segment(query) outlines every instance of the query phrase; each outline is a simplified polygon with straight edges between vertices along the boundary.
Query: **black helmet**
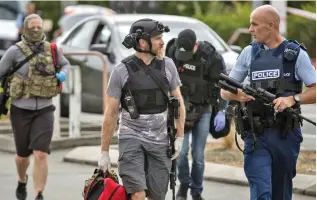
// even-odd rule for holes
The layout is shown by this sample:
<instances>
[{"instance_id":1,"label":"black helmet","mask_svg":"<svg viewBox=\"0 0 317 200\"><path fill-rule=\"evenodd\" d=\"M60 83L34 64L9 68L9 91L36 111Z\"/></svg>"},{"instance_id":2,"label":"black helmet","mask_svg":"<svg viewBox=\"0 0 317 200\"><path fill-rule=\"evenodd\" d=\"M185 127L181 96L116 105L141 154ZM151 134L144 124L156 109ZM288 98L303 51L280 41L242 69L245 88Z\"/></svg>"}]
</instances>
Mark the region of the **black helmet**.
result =
<instances>
[{"instance_id":1,"label":"black helmet","mask_svg":"<svg viewBox=\"0 0 317 200\"><path fill-rule=\"evenodd\" d=\"M122 43L125 47L129 49L133 47L136 51L143 52L152 53L151 51L147 52L136 48L136 45L139 39L143 39L147 41L149 44L151 50L151 37L153 37L163 33L164 32L168 32L171 30L167 27L169 26L164 26L161 22L153 20L154 19L145 18L137 21L132 24L128 35L127 35Z\"/></svg>"},{"instance_id":2,"label":"black helmet","mask_svg":"<svg viewBox=\"0 0 317 200\"><path fill-rule=\"evenodd\" d=\"M165 26L160 22L147 18L143 18L145 19L141 19L133 23L130 29L130 34L140 32L138 33L142 33L142 36L148 35L151 37L153 37L163 33L164 32L169 32L169 28L166 26Z\"/></svg>"}]
</instances>

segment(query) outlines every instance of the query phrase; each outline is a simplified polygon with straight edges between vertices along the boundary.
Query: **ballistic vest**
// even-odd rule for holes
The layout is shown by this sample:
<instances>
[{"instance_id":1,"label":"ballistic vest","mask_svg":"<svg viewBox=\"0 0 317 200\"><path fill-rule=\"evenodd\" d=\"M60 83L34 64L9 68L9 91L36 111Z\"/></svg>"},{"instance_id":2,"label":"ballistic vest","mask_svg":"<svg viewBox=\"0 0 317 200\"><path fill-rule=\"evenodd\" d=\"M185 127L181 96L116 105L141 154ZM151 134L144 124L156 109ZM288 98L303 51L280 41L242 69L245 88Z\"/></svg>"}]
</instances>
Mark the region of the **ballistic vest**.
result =
<instances>
[{"instance_id":1,"label":"ballistic vest","mask_svg":"<svg viewBox=\"0 0 317 200\"><path fill-rule=\"evenodd\" d=\"M213 56L213 58L217 58L218 54L215 49L210 43L205 41L206 42L199 42L199 44L197 52L191 60L184 62L179 61L175 58L174 54L176 47L174 42L174 45L168 44L167 47L167 55L172 58L177 68L180 78L182 82L181 92L185 100L196 105L215 105L219 96L219 90L215 86L219 79L219 76L221 72L221 69L216 67L210 66L210 56ZM212 79L209 74L213 74L214 76ZM171 43L175 41L171 40Z\"/></svg>"},{"instance_id":2,"label":"ballistic vest","mask_svg":"<svg viewBox=\"0 0 317 200\"><path fill-rule=\"evenodd\" d=\"M127 69L129 76L127 80L122 89L121 102L122 107L128 112L127 106L125 103L124 99L126 95L132 95L134 99L139 114L155 114L164 112L167 108L168 101L167 97L162 90L168 94L169 90L169 86L168 81L166 77L165 67L165 63L164 59L162 60L154 59L149 66L145 65L141 60L134 55L132 55L121 61L125 64ZM148 73L149 68L150 68L163 85L162 89L160 87Z\"/></svg>"},{"instance_id":3,"label":"ballistic vest","mask_svg":"<svg viewBox=\"0 0 317 200\"><path fill-rule=\"evenodd\" d=\"M35 56L28 62L29 66L28 75L26 79L24 79L15 73L12 77L10 83L10 98L22 98L37 97L50 98L56 96L59 92L59 83L56 77L56 67L58 67L53 64L53 60L50 43L45 41L43 44L44 46L44 50L42 53ZM24 42L21 41L16 44L26 57L30 56L33 53L30 47Z\"/></svg>"},{"instance_id":4,"label":"ballistic vest","mask_svg":"<svg viewBox=\"0 0 317 200\"><path fill-rule=\"evenodd\" d=\"M260 87L276 95L276 97L291 96L302 92L302 81L295 80L295 67L296 63L299 53L300 49L306 50L306 48L301 45L296 41L290 41L284 40L277 48L271 49L264 49L264 45L257 42L251 42L252 47L251 64L249 73L250 79L250 83L251 87L256 88ZM268 106L264 105L260 100L252 101L247 104L248 108L253 110L254 115L262 116L265 118L273 115L274 110Z\"/></svg>"}]
</instances>

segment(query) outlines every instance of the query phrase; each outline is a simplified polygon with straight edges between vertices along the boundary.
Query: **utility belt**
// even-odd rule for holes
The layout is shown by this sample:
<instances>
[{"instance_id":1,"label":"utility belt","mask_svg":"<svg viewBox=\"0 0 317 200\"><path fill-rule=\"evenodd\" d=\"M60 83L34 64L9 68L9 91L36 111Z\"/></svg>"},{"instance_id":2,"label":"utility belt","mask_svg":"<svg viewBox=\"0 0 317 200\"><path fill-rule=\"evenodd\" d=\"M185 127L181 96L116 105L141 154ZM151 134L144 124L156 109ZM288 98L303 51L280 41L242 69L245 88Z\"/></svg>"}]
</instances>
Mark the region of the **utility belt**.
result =
<instances>
[{"instance_id":1,"label":"utility belt","mask_svg":"<svg viewBox=\"0 0 317 200\"><path fill-rule=\"evenodd\" d=\"M247 135L247 133L251 132L255 134L255 136L259 136L263 135L265 130L271 128L277 128L281 129L281 133L288 132L286 131L291 130L295 128L299 128L302 124L302 119L299 118L291 115L286 112L278 113L275 116L272 112L272 115L268 116L261 116L251 115L251 119L250 120L250 115L247 110L244 112L242 111L241 115L240 115L235 114L235 123L237 128L239 129L237 131L241 136L243 140ZM298 112L300 112L300 108L296 109L294 109ZM281 135L284 136L286 135Z\"/></svg>"}]
</instances>

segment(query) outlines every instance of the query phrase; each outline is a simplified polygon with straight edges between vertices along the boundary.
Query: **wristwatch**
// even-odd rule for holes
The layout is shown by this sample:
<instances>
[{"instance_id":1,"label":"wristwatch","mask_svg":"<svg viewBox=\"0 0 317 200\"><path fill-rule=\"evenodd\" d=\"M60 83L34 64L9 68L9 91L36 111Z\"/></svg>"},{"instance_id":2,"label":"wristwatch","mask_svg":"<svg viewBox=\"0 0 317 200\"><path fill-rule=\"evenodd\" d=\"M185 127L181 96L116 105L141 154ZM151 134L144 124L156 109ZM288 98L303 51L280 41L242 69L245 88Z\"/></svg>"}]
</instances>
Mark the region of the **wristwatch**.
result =
<instances>
[{"instance_id":1,"label":"wristwatch","mask_svg":"<svg viewBox=\"0 0 317 200\"><path fill-rule=\"evenodd\" d=\"M293 96L293 98L295 102L295 106L298 106L300 103L300 99L298 94L297 94Z\"/></svg>"}]
</instances>

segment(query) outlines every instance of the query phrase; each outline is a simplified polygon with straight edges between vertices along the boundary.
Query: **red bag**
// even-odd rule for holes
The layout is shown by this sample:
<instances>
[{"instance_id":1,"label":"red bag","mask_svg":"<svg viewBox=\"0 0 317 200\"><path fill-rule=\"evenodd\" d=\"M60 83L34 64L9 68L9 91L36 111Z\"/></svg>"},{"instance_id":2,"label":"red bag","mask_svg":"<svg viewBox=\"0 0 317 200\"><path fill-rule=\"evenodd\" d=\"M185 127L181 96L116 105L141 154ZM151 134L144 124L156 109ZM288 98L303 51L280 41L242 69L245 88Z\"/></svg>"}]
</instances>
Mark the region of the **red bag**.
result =
<instances>
[{"instance_id":1,"label":"red bag","mask_svg":"<svg viewBox=\"0 0 317 200\"><path fill-rule=\"evenodd\" d=\"M118 178L115 172L114 171L108 172L105 175L101 170L95 169L93 176L89 179L85 181L85 185L83 193L84 200L128 200L128 198L125 189L122 185L119 184Z\"/></svg>"},{"instance_id":2,"label":"red bag","mask_svg":"<svg viewBox=\"0 0 317 200\"><path fill-rule=\"evenodd\" d=\"M113 180L110 178L105 178L104 181L104 189L102 193L98 199L99 200L127 200L127 197L125 189L123 186L117 183Z\"/></svg>"},{"instance_id":3,"label":"red bag","mask_svg":"<svg viewBox=\"0 0 317 200\"><path fill-rule=\"evenodd\" d=\"M53 62L54 65L56 70L57 66L57 47L56 43L51 43L51 50L53 61ZM61 95L62 93L62 84L63 83L59 82L60 92Z\"/></svg>"}]
</instances>

